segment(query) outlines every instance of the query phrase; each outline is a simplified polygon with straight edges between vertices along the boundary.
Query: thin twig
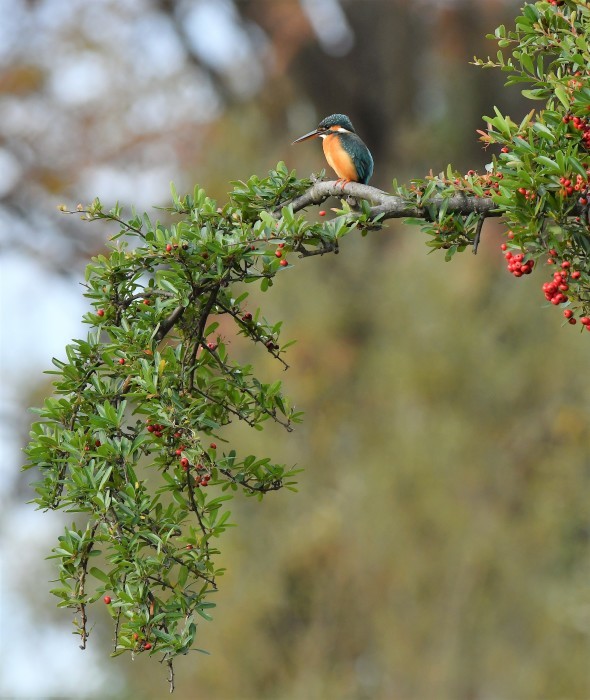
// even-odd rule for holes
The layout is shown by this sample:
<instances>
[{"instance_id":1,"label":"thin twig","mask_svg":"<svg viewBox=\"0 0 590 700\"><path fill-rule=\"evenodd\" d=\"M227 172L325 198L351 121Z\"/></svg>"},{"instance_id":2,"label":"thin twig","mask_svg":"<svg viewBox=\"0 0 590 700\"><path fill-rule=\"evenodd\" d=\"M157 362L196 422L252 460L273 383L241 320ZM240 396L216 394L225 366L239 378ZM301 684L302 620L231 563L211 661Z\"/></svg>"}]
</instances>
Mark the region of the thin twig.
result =
<instances>
[{"instance_id":1,"label":"thin twig","mask_svg":"<svg viewBox=\"0 0 590 700\"><path fill-rule=\"evenodd\" d=\"M227 404L215 398L203 391L197 387L193 387L192 391L197 393L207 400L212 402L236 416L238 419L242 420L252 427L256 426L256 422L250 420L244 416L238 411Z\"/></svg>"},{"instance_id":2,"label":"thin twig","mask_svg":"<svg viewBox=\"0 0 590 700\"><path fill-rule=\"evenodd\" d=\"M175 679L173 662L172 658L167 659L167 664L169 671L168 679L169 685L169 691L171 695L174 692L175 686Z\"/></svg>"},{"instance_id":3,"label":"thin twig","mask_svg":"<svg viewBox=\"0 0 590 700\"><path fill-rule=\"evenodd\" d=\"M241 486L253 492L259 492L264 493L280 489L282 486L282 480L279 479L272 482L270 486L266 486L262 485L258 486L253 486L246 481L241 481L235 478L228 469L219 468L219 472L225 476L233 483L239 486Z\"/></svg>"},{"instance_id":4,"label":"thin twig","mask_svg":"<svg viewBox=\"0 0 590 700\"><path fill-rule=\"evenodd\" d=\"M156 343L159 343L169 332L180 319L185 311L186 307L179 305L173 310L169 316L160 323L160 326L155 336Z\"/></svg>"},{"instance_id":5,"label":"thin twig","mask_svg":"<svg viewBox=\"0 0 590 700\"><path fill-rule=\"evenodd\" d=\"M191 391L194 385L194 377L196 366L196 358L199 346L204 343L204 334L209 315L217 299L217 296L221 287L221 281L213 288L207 301L201 310L200 315L199 324L196 331L195 338L195 344L190 359L189 365L191 368L190 372L188 389Z\"/></svg>"},{"instance_id":6,"label":"thin twig","mask_svg":"<svg viewBox=\"0 0 590 700\"><path fill-rule=\"evenodd\" d=\"M76 594L76 598L83 599L85 592L85 583L87 574L87 570L90 554L94 546L94 536L101 521L97 521L90 530L89 542L85 547L85 551L81 559L80 566L80 572ZM87 623L86 607L85 603L81 603L79 607L81 620L80 630L81 640L80 648L85 650L88 636Z\"/></svg>"},{"instance_id":7,"label":"thin twig","mask_svg":"<svg viewBox=\"0 0 590 700\"><path fill-rule=\"evenodd\" d=\"M254 338L255 342L259 342L266 346L267 339L257 332L257 328L250 323L243 321L241 317L229 307L218 301L217 303L218 307L233 317L237 324L248 331L249 338ZM290 366L274 350L269 350L270 354L282 363L287 370Z\"/></svg>"},{"instance_id":8,"label":"thin twig","mask_svg":"<svg viewBox=\"0 0 590 700\"><path fill-rule=\"evenodd\" d=\"M480 241L481 235L482 230L485 218L485 214L481 214L478 219L474 237L473 242L473 249L472 251L474 255L477 254L478 249Z\"/></svg>"}]
</instances>

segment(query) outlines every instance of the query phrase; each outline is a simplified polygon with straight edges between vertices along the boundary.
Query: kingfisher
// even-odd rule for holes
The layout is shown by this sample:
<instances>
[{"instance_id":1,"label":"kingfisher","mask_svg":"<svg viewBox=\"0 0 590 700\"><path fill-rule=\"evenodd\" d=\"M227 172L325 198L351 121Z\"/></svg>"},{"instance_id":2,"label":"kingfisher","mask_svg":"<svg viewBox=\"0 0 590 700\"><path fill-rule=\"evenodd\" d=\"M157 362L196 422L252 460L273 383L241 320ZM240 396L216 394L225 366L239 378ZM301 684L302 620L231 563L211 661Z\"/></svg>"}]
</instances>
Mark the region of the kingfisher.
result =
<instances>
[{"instance_id":1,"label":"kingfisher","mask_svg":"<svg viewBox=\"0 0 590 700\"><path fill-rule=\"evenodd\" d=\"M299 143L312 138L321 138L324 154L328 163L338 176L337 182L343 186L350 182L358 182L366 185L372 176L374 165L372 156L367 146L356 133L351 121L348 116L341 114L333 114L323 119L316 129L295 140L293 144Z\"/></svg>"}]
</instances>

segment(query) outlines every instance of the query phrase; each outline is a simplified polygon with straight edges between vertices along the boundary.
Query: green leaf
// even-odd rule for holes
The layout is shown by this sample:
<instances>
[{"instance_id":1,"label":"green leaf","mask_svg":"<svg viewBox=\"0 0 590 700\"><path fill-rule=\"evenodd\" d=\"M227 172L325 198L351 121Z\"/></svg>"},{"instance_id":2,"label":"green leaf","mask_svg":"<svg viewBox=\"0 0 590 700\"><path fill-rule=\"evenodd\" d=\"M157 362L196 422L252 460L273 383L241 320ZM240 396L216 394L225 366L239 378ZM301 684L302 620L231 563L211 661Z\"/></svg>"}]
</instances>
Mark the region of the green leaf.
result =
<instances>
[{"instance_id":1,"label":"green leaf","mask_svg":"<svg viewBox=\"0 0 590 700\"><path fill-rule=\"evenodd\" d=\"M559 165L554 161L547 157L542 155L539 156L534 159L538 163L545 166L550 170L557 173L561 172Z\"/></svg>"},{"instance_id":2,"label":"green leaf","mask_svg":"<svg viewBox=\"0 0 590 700\"><path fill-rule=\"evenodd\" d=\"M112 582L109 576L101 570L95 567L90 567L89 572L93 577L98 579L104 583L109 584Z\"/></svg>"},{"instance_id":3,"label":"green leaf","mask_svg":"<svg viewBox=\"0 0 590 700\"><path fill-rule=\"evenodd\" d=\"M553 132L549 128L543 124L537 121L533 125L533 129L538 133L544 136L553 142L555 140L555 136Z\"/></svg>"},{"instance_id":4,"label":"green leaf","mask_svg":"<svg viewBox=\"0 0 590 700\"><path fill-rule=\"evenodd\" d=\"M564 86L560 84L557 84L554 90L556 96L567 111L570 109L570 100L568 96L567 92Z\"/></svg>"}]
</instances>

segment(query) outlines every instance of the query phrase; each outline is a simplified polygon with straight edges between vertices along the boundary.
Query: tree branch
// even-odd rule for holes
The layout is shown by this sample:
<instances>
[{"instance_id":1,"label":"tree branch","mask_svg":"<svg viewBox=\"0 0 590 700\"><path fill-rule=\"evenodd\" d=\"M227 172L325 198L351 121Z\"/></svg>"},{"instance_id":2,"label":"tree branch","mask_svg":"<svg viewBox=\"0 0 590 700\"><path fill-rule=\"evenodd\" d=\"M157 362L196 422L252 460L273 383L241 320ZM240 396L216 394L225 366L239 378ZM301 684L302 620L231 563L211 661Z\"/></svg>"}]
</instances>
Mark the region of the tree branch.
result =
<instances>
[{"instance_id":1,"label":"tree branch","mask_svg":"<svg viewBox=\"0 0 590 700\"><path fill-rule=\"evenodd\" d=\"M316 183L302 195L291 201L293 211L298 211L312 205L319 205L330 196L341 198L345 195L367 200L374 204L370 211L372 219L381 214L383 219L398 218L425 218L429 215L425 207L419 207L409 202L403 197L389 194L376 188L358 183L351 182L343 186L333 181L321 181ZM447 212L467 215L473 212L489 217L501 216L502 212L498 210L491 198L459 193L447 198L435 196L428 200L427 205L436 207L446 202Z\"/></svg>"},{"instance_id":2,"label":"tree branch","mask_svg":"<svg viewBox=\"0 0 590 700\"><path fill-rule=\"evenodd\" d=\"M472 213L479 214L483 219L503 216L504 212L495 205L491 197L480 196L460 191L450 197L434 196L425 201L423 206L418 206L402 196L389 194L377 188L353 182L342 185L334 181L317 181L306 192L290 201L294 213L312 205L319 205L330 197L342 198L347 197L367 200L373 204L370 210L371 219L382 214L382 219L403 218L419 218L428 219L428 207L439 208L444 202L447 212L466 216ZM590 219L590 206L574 201L565 214L566 217L582 217ZM319 251L313 254L321 254L325 251Z\"/></svg>"}]
</instances>

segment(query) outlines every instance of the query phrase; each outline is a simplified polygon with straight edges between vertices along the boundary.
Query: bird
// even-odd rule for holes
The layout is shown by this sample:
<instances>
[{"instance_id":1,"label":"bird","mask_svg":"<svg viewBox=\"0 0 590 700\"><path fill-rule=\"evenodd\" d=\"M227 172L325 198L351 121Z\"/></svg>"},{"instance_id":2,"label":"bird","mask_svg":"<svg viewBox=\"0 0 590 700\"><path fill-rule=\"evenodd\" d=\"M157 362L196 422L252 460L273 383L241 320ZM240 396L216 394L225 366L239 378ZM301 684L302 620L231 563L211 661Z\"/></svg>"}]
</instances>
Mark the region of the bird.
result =
<instances>
[{"instance_id":1,"label":"bird","mask_svg":"<svg viewBox=\"0 0 590 700\"><path fill-rule=\"evenodd\" d=\"M338 176L337 182L344 186L349 182L368 183L373 173L374 164L372 156L367 146L356 133L349 117L343 114L333 114L323 119L316 129L304 135L292 142L292 145L313 138L321 137L324 154L328 163Z\"/></svg>"}]
</instances>

